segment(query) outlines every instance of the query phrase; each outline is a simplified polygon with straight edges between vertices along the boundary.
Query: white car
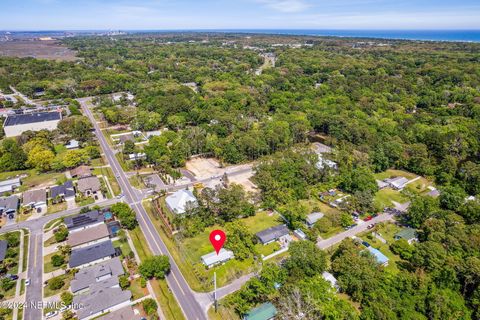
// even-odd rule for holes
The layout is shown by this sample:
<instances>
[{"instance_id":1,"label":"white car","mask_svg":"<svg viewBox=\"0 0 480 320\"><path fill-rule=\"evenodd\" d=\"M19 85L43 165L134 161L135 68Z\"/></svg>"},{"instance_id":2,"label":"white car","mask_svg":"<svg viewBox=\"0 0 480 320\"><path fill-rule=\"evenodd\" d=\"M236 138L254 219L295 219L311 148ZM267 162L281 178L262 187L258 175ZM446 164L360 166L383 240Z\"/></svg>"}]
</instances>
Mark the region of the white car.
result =
<instances>
[{"instance_id":1,"label":"white car","mask_svg":"<svg viewBox=\"0 0 480 320\"><path fill-rule=\"evenodd\" d=\"M45 315L46 319L52 318L53 317L57 315L58 313L58 311L52 311L50 312L49 312Z\"/></svg>"},{"instance_id":2,"label":"white car","mask_svg":"<svg viewBox=\"0 0 480 320\"><path fill-rule=\"evenodd\" d=\"M62 307L59 309L59 312L63 312L70 309L71 307L71 305L67 305Z\"/></svg>"},{"instance_id":3,"label":"white car","mask_svg":"<svg viewBox=\"0 0 480 320\"><path fill-rule=\"evenodd\" d=\"M28 286L29 286L30 282L30 280L28 277L25 281L25 285Z\"/></svg>"}]
</instances>

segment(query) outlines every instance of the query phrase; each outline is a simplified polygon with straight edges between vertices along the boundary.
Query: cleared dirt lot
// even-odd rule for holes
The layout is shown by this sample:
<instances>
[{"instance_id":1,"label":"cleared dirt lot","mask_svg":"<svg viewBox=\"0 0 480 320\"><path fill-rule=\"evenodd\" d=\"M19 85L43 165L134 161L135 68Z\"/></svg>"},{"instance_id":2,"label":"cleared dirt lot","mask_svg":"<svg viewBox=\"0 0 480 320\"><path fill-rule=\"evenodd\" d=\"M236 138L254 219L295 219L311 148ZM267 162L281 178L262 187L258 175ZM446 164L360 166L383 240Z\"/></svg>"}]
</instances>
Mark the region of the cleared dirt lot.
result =
<instances>
[{"instance_id":1,"label":"cleared dirt lot","mask_svg":"<svg viewBox=\"0 0 480 320\"><path fill-rule=\"evenodd\" d=\"M229 177L229 183L234 183L242 185L247 192L256 192L258 191L256 185L249 179L253 176L253 172L246 172L248 173L244 173Z\"/></svg>"},{"instance_id":2,"label":"cleared dirt lot","mask_svg":"<svg viewBox=\"0 0 480 320\"><path fill-rule=\"evenodd\" d=\"M209 178L215 176L223 175L226 169L224 168L220 168L218 161L212 158L193 158L186 163L186 168L194 174L197 179L202 179Z\"/></svg>"},{"instance_id":3,"label":"cleared dirt lot","mask_svg":"<svg viewBox=\"0 0 480 320\"><path fill-rule=\"evenodd\" d=\"M14 41L0 42L0 56L22 57L31 57L39 59L71 61L77 60L76 53L55 40L48 41L32 40L33 41L25 40L20 41Z\"/></svg>"}]
</instances>

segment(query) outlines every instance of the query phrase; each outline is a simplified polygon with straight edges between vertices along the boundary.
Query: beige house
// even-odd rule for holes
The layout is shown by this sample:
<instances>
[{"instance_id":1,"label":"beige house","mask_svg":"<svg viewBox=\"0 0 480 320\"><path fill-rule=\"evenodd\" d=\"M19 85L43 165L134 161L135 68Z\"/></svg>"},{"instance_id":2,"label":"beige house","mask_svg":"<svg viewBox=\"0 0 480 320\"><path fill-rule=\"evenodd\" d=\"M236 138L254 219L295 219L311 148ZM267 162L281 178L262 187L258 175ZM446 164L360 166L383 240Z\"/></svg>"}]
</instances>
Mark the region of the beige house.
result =
<instances>
[{"instance_id":1,"label":"beige house","mask_svg":"<svg viewBox=\"0 0 480 320\"><path fill-rule=\"evenodd\" d=\"M77 183L77 190L85 196L88 197L93 197L97 200L101 189L101 184L99 178L95 176L90 176L88 177L84 177L79 179Z\"/></svg>"},{"instance_id":2,"label":"beige house","mask_svg":"<svg viewBox=\"0 0 480 320\"><path fill-rule=\"evenodd\" d=\"M97 226L90 228L85 229L77 232L70 233L68 237L67 244L71 246L72 249L80 248L89 246L109 239L109 232L106 224L103 223Z\"/></svg>"}]
</instances>

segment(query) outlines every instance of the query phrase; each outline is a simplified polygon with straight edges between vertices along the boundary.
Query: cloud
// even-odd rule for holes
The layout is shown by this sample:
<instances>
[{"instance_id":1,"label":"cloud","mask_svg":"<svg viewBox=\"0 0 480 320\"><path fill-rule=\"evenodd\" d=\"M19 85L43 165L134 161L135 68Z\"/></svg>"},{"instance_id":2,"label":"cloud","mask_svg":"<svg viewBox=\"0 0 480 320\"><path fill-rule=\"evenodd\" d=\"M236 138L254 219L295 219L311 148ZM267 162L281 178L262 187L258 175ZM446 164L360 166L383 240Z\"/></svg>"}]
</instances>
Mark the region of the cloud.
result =
<instances>
[{"instance_id":1,"label":"cloud","mask_svg":"<svg viewBox=\"0 0 480 320\"><path fill-rule=\"evenodd\" d=\"M286 13L291 13L300 12L305 10L311 6L303 0L255 0L258 2L274 10Z\"/></svg>"}]
</instances>

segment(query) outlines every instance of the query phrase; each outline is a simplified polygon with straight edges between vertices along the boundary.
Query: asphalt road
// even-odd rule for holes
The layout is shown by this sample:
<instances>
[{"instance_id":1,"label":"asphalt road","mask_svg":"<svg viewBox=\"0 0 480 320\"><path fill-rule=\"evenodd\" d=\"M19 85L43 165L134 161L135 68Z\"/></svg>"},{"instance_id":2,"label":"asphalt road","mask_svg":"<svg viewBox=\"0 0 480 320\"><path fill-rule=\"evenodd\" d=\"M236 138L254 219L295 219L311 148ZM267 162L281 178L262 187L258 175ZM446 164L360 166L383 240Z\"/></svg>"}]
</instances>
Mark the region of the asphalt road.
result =
<instances>
[{"instance_id":1,"label":"asphalt road","mask_svg":"<svg viewBox=\"0 0 480 320\"><path fill-rule=\"evenodd\" d=\"M354 227L341 233L335 235L327 239L317 241L317 246L321 249L326 249L342 241L348 237L351 237L356 235L367 230L369 224L374 224L385 221L393 220L393 214L389 213L383 213L369 221L361 223Z\"/></svg>"},{"instance_id":2,"label":"asphalt road","mask_svg":"<svg viewBox=\"0 0 480 320\"><path fill-rule=\"evenodd\" d=\"M207 320L207 315L195 298L194 294L191 290L165 245L161 239L147 213L141 203L142 200L141 195L132 188L125 173L122 169L115 156L113 151L108 144L93 116L92 111L88 108L87 103L91 98L82 98L77 100L79 101L84 112L93 124L97 138L108 162L115 175L124 195L125 202L131 206L136 213L139 224L142 231L145 236L149 246L154 254L161 254L166 255L170 258L171 266L171 271L166 279L184 314L188 320L198 320L202 319Z\"/></svg>"}]
</instances>

